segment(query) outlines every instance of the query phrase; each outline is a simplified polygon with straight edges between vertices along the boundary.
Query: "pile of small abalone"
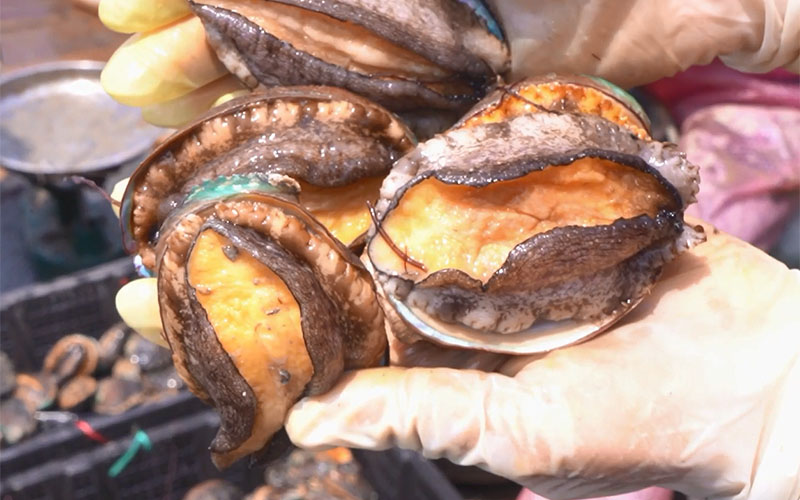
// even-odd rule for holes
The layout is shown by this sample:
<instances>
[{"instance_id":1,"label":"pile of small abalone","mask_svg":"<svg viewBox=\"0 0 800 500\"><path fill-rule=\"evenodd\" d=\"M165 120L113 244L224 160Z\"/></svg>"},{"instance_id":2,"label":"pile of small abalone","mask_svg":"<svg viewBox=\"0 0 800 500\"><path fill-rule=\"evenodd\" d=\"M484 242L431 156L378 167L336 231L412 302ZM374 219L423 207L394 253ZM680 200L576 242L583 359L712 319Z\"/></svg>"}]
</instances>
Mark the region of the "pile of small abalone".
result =
<instances>
[{"instance_id":1,"label":"pile of small abalone","mask_svg":"<svg viewBox=\"0 0 800 500\"><path fill-rule=\"evenodd\" d=\"M16 373L11 361L4 353L0 353L0 370L2 374L2 401L0 405L0 433L3 444L12 445L33 434L39 427L36 412L67 412L71 415L86 415L92 413L108 415L120 414L137 405L175 394L184 385L171 362L170 351L150 342L120 323L111 327L98 339L80 334L65 335L50 349L38 373ZM41 414L40 419L48 420ZM59 415L48 415L54 418Z\"/></svg>"},{"instance_id":2,"label":"pile of small abalone","mask_svg":"<svg viewBox=\"0 0 800 500\"><path fill-rule=\"evenodd\" d=\"M422 338L448 346L516 354L542 352L584 340L610 326L644 297L669 259L704 239L701 232L683 223L683 212L698 190L698 172L673 145L651 140L646 116L632 98L616 87L594 78L549 75L505 86L500 78L509 68L510 55L500 27L480 0L450 0L389 2L373 0L298 1L210 0L191 2L222 62L256 92L218 107L182 129L154 151L131 178L121 209L128 241L157 279L163 329L177 368L192 391L219 410L222 425L210 448L216 464L223 467L246 455L270 456L269 438L281 429L287 410L301 397L325 392L344 370L375 366L385 358L387 330L409 343ZM441 132L419 145L412 130L431 135Z\"/></svg>"},{"instance_id":3,"label":"pile of small abalone","mask_svg":"<svg viewBox=\"0 0 800 500\"><path fill-rule=\"evenodd\" d=\"M378 495L362 475L359 464L347 448L335 448L330 450L315 452L303 450L293 450L289 455L274 463L265 471L263 484L246 494L236 485L221 479L207 480L194 486L184 495L182 500L328 500L332 499L353 500L376 500Z\"/></svg>"}]
</instances>

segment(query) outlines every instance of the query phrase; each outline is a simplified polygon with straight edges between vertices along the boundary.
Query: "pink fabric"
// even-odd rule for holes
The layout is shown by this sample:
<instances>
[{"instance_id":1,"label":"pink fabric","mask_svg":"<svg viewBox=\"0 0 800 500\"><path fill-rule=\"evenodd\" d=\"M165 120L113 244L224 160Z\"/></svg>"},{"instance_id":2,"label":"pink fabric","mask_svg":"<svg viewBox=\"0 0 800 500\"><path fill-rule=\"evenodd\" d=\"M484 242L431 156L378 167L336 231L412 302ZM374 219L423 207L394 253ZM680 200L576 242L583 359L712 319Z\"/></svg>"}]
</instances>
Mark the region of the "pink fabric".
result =
<instances>
[{"instance_id":1,"label":"pink fabric","mask_svg":"<svg viewBox=\"0 0 800 500\"><path fill-rule=\"evenodd\" d=\"M727 103L750 104L770 107L774 106L796 108L800 108L800 76L781 69L765 74L746 74L729 68L717 60L706 66L693 67L673 77L663 79L647 86L646 89L667 107L679 126L685 119L696 110L715 104Z\"/></svg>"},{"instance_id":2,"label":"pink fabric","mask_svg":"<svg viewBox=\"0 0 800 500\"><path fill-rule=\"evenodd\" d=\"M776 243L788 221L798 211L800 182L800 76L783 70L757 75L738 72L716 61L708 66L694 67L682 73L649 85L647 89L666 105L681 128L680 146L690 160L700 167L701 186L697 204L691 207L687 213L699 216L722 229L767 251Z\"/></svg>"},{"instance_id":3,"label":"pink fabric","mask_svg":"<svg viewBox=\"0 0 800 500\"><path fill-rule=\"evenodd\" d=\"M778 240L786 223L798 211L800 182L800 109L731 104L709 106L691 114L683 124L680 145L692 162L700 166L701 187L697 204L690 207L686 212L714 223L717 227L768 251Z\"/></svg>"},{"instance_id":4,"label":"pink fabric","mask_svg":"<svg viewBox=\"0 0 800 500\"><path fill-rule=\"evenodd\" d=\"M602 497L598 497L594 499L586 499L589 500L671 500L674 494L669 490L657 487L652 487L637 491L620 495ZM548 500L536 494L527 489L523 489L518 496L516 500Z\"/></svg>"}]
</instances>

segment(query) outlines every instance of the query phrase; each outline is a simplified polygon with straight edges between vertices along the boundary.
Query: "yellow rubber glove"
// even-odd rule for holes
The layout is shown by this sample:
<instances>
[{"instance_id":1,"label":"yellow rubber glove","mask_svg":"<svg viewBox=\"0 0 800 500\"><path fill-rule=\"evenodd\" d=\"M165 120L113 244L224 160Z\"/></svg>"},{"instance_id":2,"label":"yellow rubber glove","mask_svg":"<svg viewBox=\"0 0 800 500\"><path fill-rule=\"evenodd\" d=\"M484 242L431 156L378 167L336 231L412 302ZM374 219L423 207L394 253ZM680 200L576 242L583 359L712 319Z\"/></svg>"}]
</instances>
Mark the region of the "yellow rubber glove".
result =
<instances>
[{"instance_id":1,"label":"yellow rubber glove","mask_svg":"<svg viewBox=\"0 0 800 500\"><path fill-rule=\"evenodd\" d=\"M118 291L115 302L120 317L128 326L150 341L164 347L170 348L162 334L162 326L157 295L156 278L143 278L131 281Z\"/></svg>"},{"instance_id":2,"label":"yellow rubber glove","mask_svg":"<svg viewBox=\"0 0 800 500\"><path fill-rule=\"evenodd\" d=\"M137 32L112 55L102 73L101 82L107 93L123 104L142 107L145 119L157 125L168 127L178 127L209 108L223 96L243 93L244 86L228 74L206 41L203 26L199 19L191 14L187 0L101 0L99 11L100 18L109 28L123 32Z\"/></svg>"},{"instance_id":3,"label":"yellow rubber glove","mask_svg":"<svg viewBox=\"0 0 800 500\"><path fill-rule=\"evenodd\" d=\"M162 326L155 278L143 278L133 280L123 286L118 292L115 299L115 304L121 319L132 329L152 342L167 348L169 347L162 333ZM116 183L110 196L114 201L121 202L130 178L125 178ZM119 218L119 205L111 205L115 213Z\"/></svg>"},{"instance_id":4,"label":"yellow rubber glove","mask_svg":"<svg viewBox=\"0 0 800 500\"><path fill-rule=\"evenodd\" d=\"M100 19L109 29L123 33L131 33L149 31L161 27L188 16L191 12L188 2L184 0L102 0L98 7L98 15Z\"/></svg>"},{"instance_id":5,"label":"yellow rubber glove","mask_svg":"<svg viewBox=\"0 0 800 500\"><path fill-rule=\"evenodd\" d=\"M706 64L719 55L727 64L746 71L765 71L782 66L800 72L800 0L661 0L489 0L506 33L512 52L512 79L551 72L596 74L625 87L648 83L696 64ZM174 100L211 83L226 73L207 43L199 20L189 15L186 0L102 0L100 6L101 18L110 28L125 32L139 32L113 55L103 74L103 83L108 93L124 103L136 106L160 105L146 112L146 118L159 124L175 126L207 110L213 93L243 92L242 86L232 80L204 90L204 98L190 98L168 105Z\"/></svg>"},{"instance_id":6,"label":"yellow rubber glove","mask_svg":"<svg viewBox=\"0 0 800 500\"><path fill-rule=\"evenodd\" d=\"M445 350L431 345L395 346L395 359L416 368L380 368L350 373L326 395L300 401L289 414L286 428L292 441L303 448L338 446L379 449L395 446L420 451L429 458L444 457L461 465L475 465L518 482L549 498L577 498L620 493L657 485L705 498L797 499L800 492L800 326L800 271L790 270L756 248L707 226L708 241L671 263L650 296L617 327L591 341L541 356L515 358ZM422 368L418 365L496 369L496 373L452 368Z\"/></svg>"}]
</instances>

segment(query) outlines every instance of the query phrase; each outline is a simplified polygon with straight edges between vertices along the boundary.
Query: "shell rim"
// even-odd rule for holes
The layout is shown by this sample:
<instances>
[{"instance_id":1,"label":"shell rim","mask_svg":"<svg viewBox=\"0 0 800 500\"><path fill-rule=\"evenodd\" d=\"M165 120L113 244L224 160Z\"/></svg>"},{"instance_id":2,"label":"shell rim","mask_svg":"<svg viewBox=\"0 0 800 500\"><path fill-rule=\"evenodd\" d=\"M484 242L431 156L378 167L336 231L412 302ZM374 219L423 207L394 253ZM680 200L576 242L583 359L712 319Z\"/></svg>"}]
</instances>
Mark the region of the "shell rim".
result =
<instances>
[{"instance_id":1,"label":"shell rim","mask_svg":"<svg viewBox=\"0 0 800 500\"><path fill-rule=\"evenodd\" d=\"M648 135L652 135L652 124L649 117L639 102L628 92L610 81L597 76L586 74L571 74L549 73L548 74L532 77L524 78L508 85L511 90L517 92L531 86L553 84L586 87L596 90L631 113ZM491 109L500 108L506 92L500 89L500 97L496 98L490 95L479 102L470 110L455 124L454 128L460 127L467 121ZM555 110L546 110L550 113L561 114L566 112ZM582 114L567 112L571 114Z\"/></svg>"},{"instance_id":2,"label":"shell rim","mask_svg":"<svg viewBox=\"0 0 800 500\"><path fill-rule=\"evenodd\" d=\"M535 322L530 328L510 334L482 331L458 324L449 324L455 331L462 330L482 340L468 339L463 336L444 333L428 323L427 315L406 304L392 294L387 294L387 299L398 314L414 331L427 340L446 347L476 350L495 353L515 355L527 355L544 353L586 341L606 331L632 310L644 299L645 295L622 304L618 309L598 322L570 320ZM563 339L548 343L543 340L552 336L558 338L562 335L567 335Z\"/></svg>"},{"instance_id":3,"label":"shell rim","mask_svg":"<svg viewBox=\"0 0 800 500\"><path fill-rule=\"evenodd\" d=\"M364 97L342 88L318 85L301 85L274 87L265 89L232 99L197 117L172 134L152 150L131 174L121 200L119 220L122 234L123 246L128 253L132 254L138 251L140 244L133 235L133 193L156 158L171 148L174 142L184 138L205 122L227 114L235 114L239 108L257 104L263 101L269 102L285 99L308 99L318 101L343 100L379 111L388 116L391 121L400 125L405 137L409 139L413 147L418 143L416 137L401 118L383 106Z\"/></svg>"}]
</instances>

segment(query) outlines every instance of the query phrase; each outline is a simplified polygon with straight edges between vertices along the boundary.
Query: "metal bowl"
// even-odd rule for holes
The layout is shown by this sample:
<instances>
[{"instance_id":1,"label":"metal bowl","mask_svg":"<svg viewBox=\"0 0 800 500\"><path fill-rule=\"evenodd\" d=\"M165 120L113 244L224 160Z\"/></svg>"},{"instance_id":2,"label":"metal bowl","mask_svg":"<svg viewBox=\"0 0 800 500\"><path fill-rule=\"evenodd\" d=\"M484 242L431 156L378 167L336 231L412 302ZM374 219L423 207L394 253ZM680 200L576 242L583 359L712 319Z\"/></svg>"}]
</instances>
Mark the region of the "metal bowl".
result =
<instances>
[{"instance_id":1,"label":"metal bowl","mask_svg":"<svg viewBox=\"0 0 800 500\"><path fill-rule=\"evenodd\" d=\"M100 73L105 63L94 61L65 61L38 65L22 69L0 77L0 165L26 175L45 176L98 173L118 166L148 151L163 130L144 122L138 109L119 104L106 94L100 83Z\"/></svg>"}]
</instances>

